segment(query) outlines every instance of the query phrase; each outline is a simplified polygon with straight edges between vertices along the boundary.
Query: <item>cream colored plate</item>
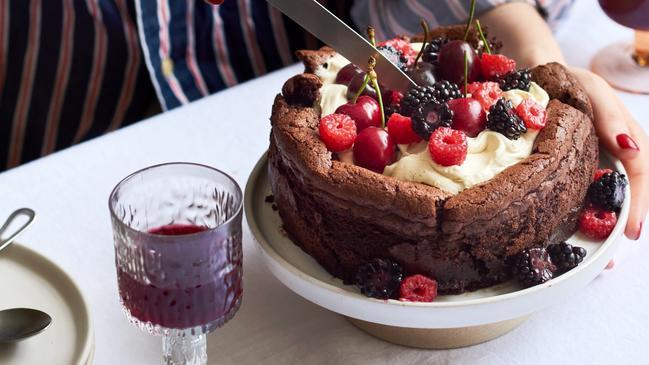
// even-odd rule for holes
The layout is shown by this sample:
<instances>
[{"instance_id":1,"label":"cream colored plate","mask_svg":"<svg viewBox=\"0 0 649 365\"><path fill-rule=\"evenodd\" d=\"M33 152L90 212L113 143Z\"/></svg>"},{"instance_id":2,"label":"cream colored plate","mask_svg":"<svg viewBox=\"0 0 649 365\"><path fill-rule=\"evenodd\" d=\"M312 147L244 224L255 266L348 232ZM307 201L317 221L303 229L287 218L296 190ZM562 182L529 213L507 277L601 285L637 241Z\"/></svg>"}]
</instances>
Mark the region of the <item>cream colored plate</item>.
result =
<instances>
[{"instance_id":1,"label":"cream colored plate","mask_svg":"<svg viewBox=\"0 0 649 365\"><path fill-rule=\"evenodd\" d=\"M265 262L276 277L294 292L323 307L346 316L367 322L390 326L429 329L457 328L484 325L516 319L558 302L586 285L602 271L615 252L626 224L631 197L629 188L616 227L605 242L593 241L578 233L570 237L570 242L586 248L588 253L583 263L571 271L543 284L523 290L512 281L470 293L440 296L432 303L401 302L397 300L378 300L362 296L355 287L346 285L326 272L315 260L306 254L282 233L280 216L264 200L270 192L267 171L267 158L264 154L251 174L245 191L245 205L246 217L253 235L259 244ZM602 154L600 160L603 167L613 168L625 174L622 164L606 154Z\"/></svg>"},{"instance_id":2,"label":"cream colored plate","mask_svg":"<svg viewBox=\"0 0 649 365\"><path fill-rule=\"evenodd\" d=\"M0 310L18 307L26 307L46 311L53 319L51 326L38 335L14 344L0 344L0 364L23 365L51 364L80 365L91 364L94 347L94 339L92 325L88 307L80 290L67 274L58 266L43 256L24 246L14 243L0 252Z\"/></svg>"}]
</instances>

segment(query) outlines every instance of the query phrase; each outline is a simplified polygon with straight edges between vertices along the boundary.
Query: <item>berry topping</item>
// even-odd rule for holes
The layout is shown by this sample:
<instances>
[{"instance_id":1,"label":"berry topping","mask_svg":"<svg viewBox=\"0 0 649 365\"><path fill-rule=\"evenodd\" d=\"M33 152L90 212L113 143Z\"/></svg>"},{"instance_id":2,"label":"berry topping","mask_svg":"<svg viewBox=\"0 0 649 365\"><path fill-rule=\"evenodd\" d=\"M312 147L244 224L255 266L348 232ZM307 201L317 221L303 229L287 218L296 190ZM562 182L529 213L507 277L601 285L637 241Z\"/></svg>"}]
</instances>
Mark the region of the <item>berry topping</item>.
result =
<instances>
[{"instance_id":1,"label":"berry topping","mask_svg":"<svg viewBox=\"0 0 649 365\"><path fill-rule=\"evenodd\" d=\"M620 209L625 198L625 190L627 183L626 176L615 171L605 173L590 185L588 191L588 199L593 205L604 209L618 212Z\"/></svg>"},{"instance_id":2,"label":"berry topping","mask_svg":"<svg viewBox=\"0 0 649 365\"><path fill-rule=\"evenodd\" d=\"M435 70L434 66L430 63L420 61L416 64L414 68L407 70L406 73L417 85L424 86L431 86L436 83Z\"/></svg>"},{"instance_id":3,"label":"berry topping","mask_svg":"<svg viewBox=\"0 0 649 365\"><path fill-rule=\"evenodd\" d=\"M393 163L396 159L396 154L394 142L388 133L384 129L376 127L368 127L360 132L356 138L353 148L354 163L357 165L382 174L385 166Z\"/></svg>"},{"instance_id":4,"label":"berry topping","mask_svg":"<svg viewBox=\"0 0 649 365\"><path fill-rule=\"evenodd\" d=\"M557 269L545 248L531 248L524 250L517 255L514 262L513 272L518 281L526 287L528 287L540 284L552 279L554 273Z\"/></svg>"},{"instance_id":5,"label":"berry topping","mask_svg":"<svg viewBox=\"0 0 649 365\"><path fill-rule=\"evenodd\" d=\"M400 51L395 48L385 45L387 46L380 46L376 48L389 60L395 65L401 69L405 71L407 67L408 62L408 58L405 57Z\"/></svg>"},{"instance_id":6,"label":"berry topping","mask_svg":"<svg viewBox=\"0 0 649 365\"><path fill-rule=\"evenodd\" d=\"M511 72L503 76L499 81L501 89L505 91L516 89L525 91L529 91L530 86L531 82L531 74L528 68L515 71Z\"/></svg>"},{"instance_id":7,"label":"berry topping","mask_svg":"<svg viewBox=\"0 0 649 365\"><path fill-rule=\"evenodd\" d=\"M344 114L350 116L356 124L356 128L359 133L366 128L372 126L381 127L381 121L380 110L378 102L371 97L363 95L359 97L355 104L351 101L338 107L335 112L337 114Z\"/></svg>"},{"instance_id":8,"label":"berry topping","mask_svg":"<svg viewBox=\"0 0 649 365\"><path fill-rule=\"evenodd\" d=\"M401 101L403 98L403 93L396 91L389 91L385 94L387 94L387 99L388 103L385 109L385 117L388 118L393 114L399 112L401 107Z\"/></svg>"},{"instance_id":9,"label":"berry topping","mask_svg":"<svg viewBox=\"0 0 649 365\"><path fill-rule=\"evenodd\" d=\"M335 81L336 84L348 85L355 76L361 74L364 76L364 72L360 68L353 64L349 63L338 71Z\"/></svg>"},{"instance_id":10,"label":"berry topping","mask_svg":"<svg viewBox=\"0 0 649 365\"><path fill-rule=\"evenodd\" d=\"M515 71L516 67L516 62L513 60L503 55L483 53L480 60L480 67L481 73L484 78L488 80L495 80L513 71Z\"/></svg>"},{"instance_id":11,"label":"berry topping","mask_svg":"<svg viewBox=\"0 0 649 365\"><path fill-rule=\"evenodd\" d=\"M438 37L431 40L424 48L422 55L422 61L433 64L437 62L439 53L442 46L449 42L448 38L442 37Z\"/></svg>"},{"instance_id":12,"label":"berry topping","mask_svg":"<svg viewBox=\"0 0 649 365\"><path fill-rule=\"evenodd\" d=\"M437 296L437 288L438 286L436 281L425 276L417 274L406 278L401 282L400 291L400 301L425 302L432 302Z\"/></svg>"},{"instance_id":13,"label":"berry topping","mask_svg":"<svg viewBox=\"0 0 649 365\"><path fill-rule=\"evenodd\" d=\"M396 297L398 293L399 287L403 278L403 273L400 265L390 260L385 259L375 258L364 263L358 267L355 278L355 283L359 288L361 293L369 297L380 299L387 299Z\"/></svg>"},{"instance_id":14,"label":"berry topping","mask_svg":"<svg viewBox=\"0 0 649 365\"><path fill-rule=\"evenodd\" d=\"M356 125L352 119L348 115L340 114L331 114L320 119L319 128L320 137L330 151L339 152L351 148L357 135L357 130Z\"/></svg>"},{"instance_id":15,"label":"berry topping","mask_svg":"<svg viewBox=\"0 0 649 365\"><path fill-rule=\"evenodd\" d=\"M593 180L593 181L597 181L598 180L605 174L611 172L613 172L613 170L609 169L597 169L594 175Z\"/></svg>"},{"instance_id":16,"label":"berry topping","mask_svg":"<svg viewBox=\"0 0 649 365\"><path fill-rule=\"evenodd\" d=\"M417 51L414 50L409 42L403 39L399 38L394 38L389 40L378 43L378 47L384 46L388 46L393 48L399 51L402 55L408 59L408 64L411 65L414 61L417 55Z\"/></svg>"},{"instance_id":17,"label":"berry topping","mask_svg":"<svg viewBox=\"0 0 649 365\"><path fill-rule=\"evenodd\" d=\"M486 128L486 114L481 105L476 99L470 98L460 98L449 100L447 104L453 113L452 126L453 129L464 131L467 136L471 137L475 137Z\"/></svg>"},{"instance_id":18,"label":"berry topping","mask_svg":"<svg viewBox=\"0 0 649 365\"><path fill-rule=\"evenodd\" d=\"M578 225L581 232L589 238L600 240L607 238L611 233L617 222L617 217L615 212L603 210L604 209L593 207L588 207L580 214Z\"/></svg>"},{"instance_id":19,"label":"berry topping","mask_svg":"<svg viewBox=\"0 0 649 365\"><path fill-rule=\"evenodd\" d=\"M545 127L547 119L547 113L545 109L542 105L531 99L524 99L516 108L516 112L518 115L524 122L527 129L532 129L539 130Z\"/></svg>"},{"instance_id":20,"label":"berry topping","mask_svg":"<svg viewBox=\"0 0 649 365\"><path fill-rule=\"evenodd\" d=\"M435 83L432 87L433 98L439 103L443 103L448 101L452 99L460 98L462 95L457 85L445 80L443 80Z\"/></svg>"},{"instance_id":21,"label":"berry topping","mask_svg":"<svg viewBox=\"0 0 649 365\"><path fill-rule=\"evenodd\" d=\"M422 139L412 130L412 122L410 117L403 116L397 113L393 113L390 117L387 124L388 133L392 138L395 143L400 144L408 144L418 142Z\"/></svg>"},{"instance_id":22,"label":"berry topping","mask_svg":"<svg viewBox=\"0 0 649 365\"><path fill-rule=\"evenodd\" d=\"M435 102L433 94L434 89L430 86L416 86L409 89L406 93L401 101L401 115L410 115L422 106L431 102Z\"/></svg>"},{"instance_id":23,"label":"berry topping","mask_svg":"<svg viewBox=\"0 0 649 365\"><path fill-rule=\"evenodd\" d=\"M480 72L479 59L471 46L466 42L459 40L452 40L441 47L438 57L437 66L438 75L442 79L447 80L459 86L463 86L465 82L465 64L464 59L466 53L467 59L467 73L468 77L467 84L478 80Z\"/></svg>"},{"instance_id":24,"label":"berry topping","mask_svg":"<svg viewBox=\"0 0 649 365\"><path fill-rule=\"evenodd\" d=\"M432 160L440 165L445 166L461 165L467 157L468 146L466 136L464 132L446 127L439 127L431 134L428 147Z\"/></svg>"},{"instance_id":25,"label":"berry topping","mask_svg":"<svg viewBox=\"0 0 649 365\"><path fill-rule=\"evenodd\" d=\"M512 102L507 99L501 98L489 109L489 113L487 117L487 127L492 130L502 134L509 139L514 140L518 139L522 134L527 132L527 129L524 123L518 115L514 112Z\"/></svg>"},{"instance_id":26,"label":"berry topping","mask_svg":"<svg viewBox=\"0 0 649 365\"><path fill-rule=\"evenodd\" d=\"M479 101L485 111L488 111L491 106L496 103L496 101L502 97L502 91L498 83L494 82L475 82L468 85L468 91L471 95L471 97Z\"/></svg>"},{"instance_id":27,"label":"berry topping","mask_svg":"<svg viewBox=\"0 0 649 365\"><path fill-rule=\"evenodd\" d=\"M444 103L440 104L434 102L430 102L417 109L412 115L412 129L423 139L428 140L432 132L441 126L448 127L452 125L453 114L448 105Z\"/></svg>"},{"instance_id":28,"label":"berry topping","mask_svg":"<svg viewBox=\"0 0 649 365\"><path fill-rule=\"evenodd\" d=\"M553 263L556 265L559 272L565 272L572 269L582 262L587 253L587 252L583 247L573 246L565 242L562 242L558 244L550 244L547 248L547 250Z\"/></svg>"}]
</instances>

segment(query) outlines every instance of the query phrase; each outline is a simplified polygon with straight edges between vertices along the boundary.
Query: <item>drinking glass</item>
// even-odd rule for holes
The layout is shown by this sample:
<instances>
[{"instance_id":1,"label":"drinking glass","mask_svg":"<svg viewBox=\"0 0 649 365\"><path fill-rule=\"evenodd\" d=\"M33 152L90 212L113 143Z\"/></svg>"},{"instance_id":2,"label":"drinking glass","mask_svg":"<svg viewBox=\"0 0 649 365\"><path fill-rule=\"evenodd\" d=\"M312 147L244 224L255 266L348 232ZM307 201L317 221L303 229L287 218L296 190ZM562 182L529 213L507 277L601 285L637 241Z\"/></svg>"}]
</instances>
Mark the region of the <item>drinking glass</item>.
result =
<instances>
[{"instance_id":1,"label":"drinking glass","mask_svg":"<svg viewBox=\"0 0 649 365\"><path fill-rule=\"evenodd\" d=\"M622 25L635 30L635 44L623 43L618 43L607 46L598 52L591 63L591 69L610 83L613 87L630 92L644 94L649 94L649 0L599 0L600 6L611 19Z\"/></svg>"},{"instance_id":2,"label":"drinking glass","mask_svg":"<svg viewBox=\"0 0 649 365\"><path fill-rule=\"evenodd\" d=\"M150 334L163 336L163 356L165 364L207 364L206 334L221 326L233 317L240 305L242 293L242 253L241 249L242 193L236 182L225 173L207 166L189 163L169 163L149 167L134 173L119 182L110 195L109 204L113 229L118 286L121 303L129 320Z\"/></svg>"}]
</instances>

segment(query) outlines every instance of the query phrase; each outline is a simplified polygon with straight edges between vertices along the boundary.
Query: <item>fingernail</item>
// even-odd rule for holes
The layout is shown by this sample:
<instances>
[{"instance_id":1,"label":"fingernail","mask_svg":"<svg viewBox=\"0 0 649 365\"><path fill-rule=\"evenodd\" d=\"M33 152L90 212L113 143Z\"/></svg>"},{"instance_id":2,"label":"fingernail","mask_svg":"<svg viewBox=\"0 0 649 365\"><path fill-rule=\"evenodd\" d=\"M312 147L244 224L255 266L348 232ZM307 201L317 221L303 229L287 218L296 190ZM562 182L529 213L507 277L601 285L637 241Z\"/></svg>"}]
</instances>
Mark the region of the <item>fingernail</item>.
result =
<instances>
[{"instance_id":1,"label":"fingernail","mask_svg":"<svg viewBox=\"0 0 649 365\"><path fill-rule=\"evenodd\" d=\"M615 263L614 260L610 260L605 268L605 270L610 270L614 267Z\"/></svg>"},{"instance_id":2,"label":"fingernail","mask_svg":"<svg viewBox=\"0 0 649 365\"><path fill-rule=\"evenodd\" d=\"M640 237L642 231L643 223L644 222L640 222L639 228L638 228L635 240L638 240Z\"/></svg>"},{"instance_id":3,"label":"fingernail","mask_svg":"<svg viewBox=\"0 0 649 365\"><path fill-rule=\"evenodd\" d=\"M628 135L626 134L618 134L616 137L617 142L621 149L630 149L634 150L639 151L639 148L635 141Z\"/></svg>"}]
</instances>

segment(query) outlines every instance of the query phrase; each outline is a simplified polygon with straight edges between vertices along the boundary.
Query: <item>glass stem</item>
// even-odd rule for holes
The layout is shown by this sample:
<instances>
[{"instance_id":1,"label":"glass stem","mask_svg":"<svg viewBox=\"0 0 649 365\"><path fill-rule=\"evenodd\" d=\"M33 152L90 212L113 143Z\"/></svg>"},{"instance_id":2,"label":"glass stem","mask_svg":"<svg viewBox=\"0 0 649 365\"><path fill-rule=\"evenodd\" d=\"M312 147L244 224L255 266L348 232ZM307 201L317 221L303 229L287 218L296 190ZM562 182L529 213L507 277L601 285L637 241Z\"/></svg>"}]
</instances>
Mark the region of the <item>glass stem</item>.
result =
<instances>
[{"instance_id":1,"label":"glass stem","mask_svg":"<svg viewBox=\"0 0 649 365\"><path fill-rule=\"evenodd\" d=\"M207 365L206 336L204 333L199 335L189 336L178 336L170 335L164 336L162 341L164 364L167 365Z\"/></svg>"},{"instance_id":2,"label":"glass stem","mask_svg":"<svg viewBox=\"0 0 649 365\"><path fill-rule=\"evenodd\" d=\"M643 31L635 30L635 51L633 56L636 62L641 66L649 67L649 31Z\"/></svg>"}]
</instances>

